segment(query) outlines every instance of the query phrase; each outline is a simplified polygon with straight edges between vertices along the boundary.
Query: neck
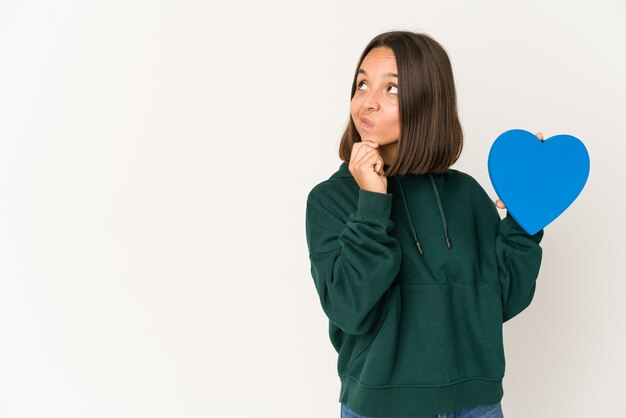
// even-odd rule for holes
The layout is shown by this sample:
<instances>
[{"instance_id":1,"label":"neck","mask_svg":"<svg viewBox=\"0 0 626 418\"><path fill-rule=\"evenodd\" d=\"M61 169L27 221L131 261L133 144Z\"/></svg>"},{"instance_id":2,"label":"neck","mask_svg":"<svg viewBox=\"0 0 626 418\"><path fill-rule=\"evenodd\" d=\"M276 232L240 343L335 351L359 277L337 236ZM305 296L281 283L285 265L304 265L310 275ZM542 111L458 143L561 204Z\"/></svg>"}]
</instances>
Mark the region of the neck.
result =
<instances>
[{"instance_id":1,"label":"neck","mask_svg":"<svg viewBox=\"0 0 626 418\"><path fill-rule=\"evenodd\" d=\"M397 152L398 141L379 147L379 152L384 161L384 164L389 165L391 165L396 156Z\"/></svg>"}]
</instances>

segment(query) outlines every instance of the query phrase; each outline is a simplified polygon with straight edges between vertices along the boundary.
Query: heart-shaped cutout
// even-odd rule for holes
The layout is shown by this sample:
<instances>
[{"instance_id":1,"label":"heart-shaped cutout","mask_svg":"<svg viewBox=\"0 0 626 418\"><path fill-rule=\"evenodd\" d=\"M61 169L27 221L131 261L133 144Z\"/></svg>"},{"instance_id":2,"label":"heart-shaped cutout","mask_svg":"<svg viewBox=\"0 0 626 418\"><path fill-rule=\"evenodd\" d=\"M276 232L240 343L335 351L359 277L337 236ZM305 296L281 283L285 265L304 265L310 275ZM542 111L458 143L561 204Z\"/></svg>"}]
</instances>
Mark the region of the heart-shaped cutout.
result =
<instances>
[{"instance_id":1,"label":"heart-shaped cutout","mask_svg":"<svg viewBox=\"0 0 626 418\"><path fill-rule=\"evenodd\" d=\"M520 129L512 129L501 134L493 143L488 156L488 169L491 182L498 196L504 203L508 212L528 234L533 235L552 222L566 210L580 194L588 178L590 166L590 160L586 147L578 138L565 134L555 135L542 141L530 132Z\"/></svg>"}]
</instances>

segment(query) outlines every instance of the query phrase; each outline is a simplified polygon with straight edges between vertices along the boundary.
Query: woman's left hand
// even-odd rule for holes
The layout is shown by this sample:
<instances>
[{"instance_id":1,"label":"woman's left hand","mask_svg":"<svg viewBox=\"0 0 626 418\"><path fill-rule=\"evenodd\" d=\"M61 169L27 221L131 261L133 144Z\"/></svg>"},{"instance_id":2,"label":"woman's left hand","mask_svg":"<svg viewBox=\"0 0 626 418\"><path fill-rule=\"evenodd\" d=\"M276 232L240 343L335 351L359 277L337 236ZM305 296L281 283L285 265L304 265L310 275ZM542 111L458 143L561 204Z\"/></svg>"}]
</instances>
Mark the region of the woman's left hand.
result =
<instances>
[{"instance_id":1,"label":"woman's left hand","mask_svg":"<svg viewBox=\"0 0 626 418\"><path fill-rule=\"evenodd\" d=\"M506 207L503 201L499 199L498 198L495 202L496 207L500 208L501 209L505 209ZM535 135L542 141L544 140L543 136L541 132L539 132Z\"/></svg>"}]
</instances>

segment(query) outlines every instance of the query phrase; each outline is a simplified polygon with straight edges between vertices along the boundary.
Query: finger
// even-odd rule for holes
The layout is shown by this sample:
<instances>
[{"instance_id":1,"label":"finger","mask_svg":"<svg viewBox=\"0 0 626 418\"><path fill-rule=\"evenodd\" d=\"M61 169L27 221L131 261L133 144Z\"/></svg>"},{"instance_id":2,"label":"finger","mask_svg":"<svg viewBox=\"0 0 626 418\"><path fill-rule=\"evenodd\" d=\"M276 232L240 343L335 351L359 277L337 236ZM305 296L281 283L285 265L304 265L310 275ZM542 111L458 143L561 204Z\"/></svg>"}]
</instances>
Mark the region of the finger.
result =
<instances>
[{"instance_id":1,"label":"finger","mask_svg":"<svg viewBox=\"0 0 626 418\"><path fill-rule=\"evenodd\" d=\"M378 160L377 164L378 170L376 170L377 174L382 175L384 175L384 162L383 158L379 155L378 156Z\"/></svg>"},{"instance_id":2,"label":"finger","mask_svg":"<svg viewBox=\"0 0 626 418\"><path fill-rule=\"evenodd\" d=\"M373 152L371 152L367 154L369 157L363 162L366 164L373 167L373 169L378 175L382 175L383 173L383 168L384 162L382 158L379 153Z\"/></svg>"},{"instance_id":3,"label":"finger","mask_svg":"<svg viewBox=\"0 0 626 418\"><path fill-rule=\"evenodd\" d=\"M370 171L374 171L380 175L379 164L382 169L382 157L374 150L370 148L368 153L363 153L361 158L357 163L363 170Z\"/></svg>"},{"instance_id":4,"label":"finger","mask_svg":"<svg viewBox=\"0 0 626 418\"><path fill-rule=\"evenodd\" d=\"M379 160L375 160L377 161L374 164L374 171L379 175L383 174L381 173L382 169L382 165L380 161Z\"/></svg>"},{"instance_id":5,"label":"finger","mask_svg":"<svg viewBox=\"0 0 626 418\"><path fill-rule=\"evenodd\" d=\"M359 161L370 152L378 146L378 144L372 141L367 140L356 143L358 148L357 153L358 151L357 161Z\"/></svg>"},{"instance_id":6,"label":"finger","mask_svg":"<svg viewBox=\"0 0 626 418\"><path fill-rule=\"evenodd\" d=\"M351 157L351 162L354 157L354 163L361 164L371 152L376 152L375 148L371 147L366 143L358 142L353 145L353 154Z\"/></svg>"},{"instance_id":7,"label":"finger","mask_svg":"<svg viewBox=\"0 0 626 418\"><path fill-rule=\"evenodd\" d=\"M373 152L377 157L377 161L374 166L374 172L375 170L378 175L383 175L384 173L384 161L377 150L379 146L380 145L376 142L371 140L363 140L361 141L365 142L365 146L371 146L373 150ZM367 155L369 155L372 151L372 150L368 150Z\"/></svg>"},{"instance_id":8,"label":"finger","mask_svg":"<svg viewBox=\"0 0 626 418\"><path fill-rule=\"evenodd\" d=\"M358 162L361 157L361 153L365 151L361 149L363 144L360 142L355 142L352 146L350 159L350 163L353 164L357 162Z\"/></svg>"},{"instance_id":9,"label":"finger","mask_svg":"<svg viewBox=\"0 0 626 418\"><path fill-rule=\"evenodd\" d=\"M543 141L544 139L543 134L540 132L539 131L536 135L539 139Z\"/></svg>"},{"instance_id":10,"label":"finger","mask_svg":"<svg viewBox=\"0 0 626 418\"><path fill-rule=\"evenodd\" d=\"M357 144L359 145L355 144L356 148L355 152L354 153L354 163L359 164L361 164L364 158L366 158L368 153L369 153L369 149L366 144L360 143Z\"/></svg>"}]
</instances>

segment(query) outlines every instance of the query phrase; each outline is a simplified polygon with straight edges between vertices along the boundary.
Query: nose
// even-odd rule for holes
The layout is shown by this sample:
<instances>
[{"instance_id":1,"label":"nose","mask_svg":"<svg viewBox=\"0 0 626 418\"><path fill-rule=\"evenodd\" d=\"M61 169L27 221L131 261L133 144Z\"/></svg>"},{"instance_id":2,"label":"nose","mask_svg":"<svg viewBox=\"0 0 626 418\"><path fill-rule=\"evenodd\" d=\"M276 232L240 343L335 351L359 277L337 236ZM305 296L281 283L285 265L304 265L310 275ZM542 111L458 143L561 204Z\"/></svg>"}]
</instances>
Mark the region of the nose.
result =
<instances>
[{"instance_id":1,"label":"nose","mask_svg":"<svg viewBox=\"0 0 626 418\"><path fill-rule=\"evenodd\" d=\"M362 105L363 108L368 110L372 109L376 110L379 106L379 98L373 90L365 94L363 98Z\"/></svg>"}]
</instances>

